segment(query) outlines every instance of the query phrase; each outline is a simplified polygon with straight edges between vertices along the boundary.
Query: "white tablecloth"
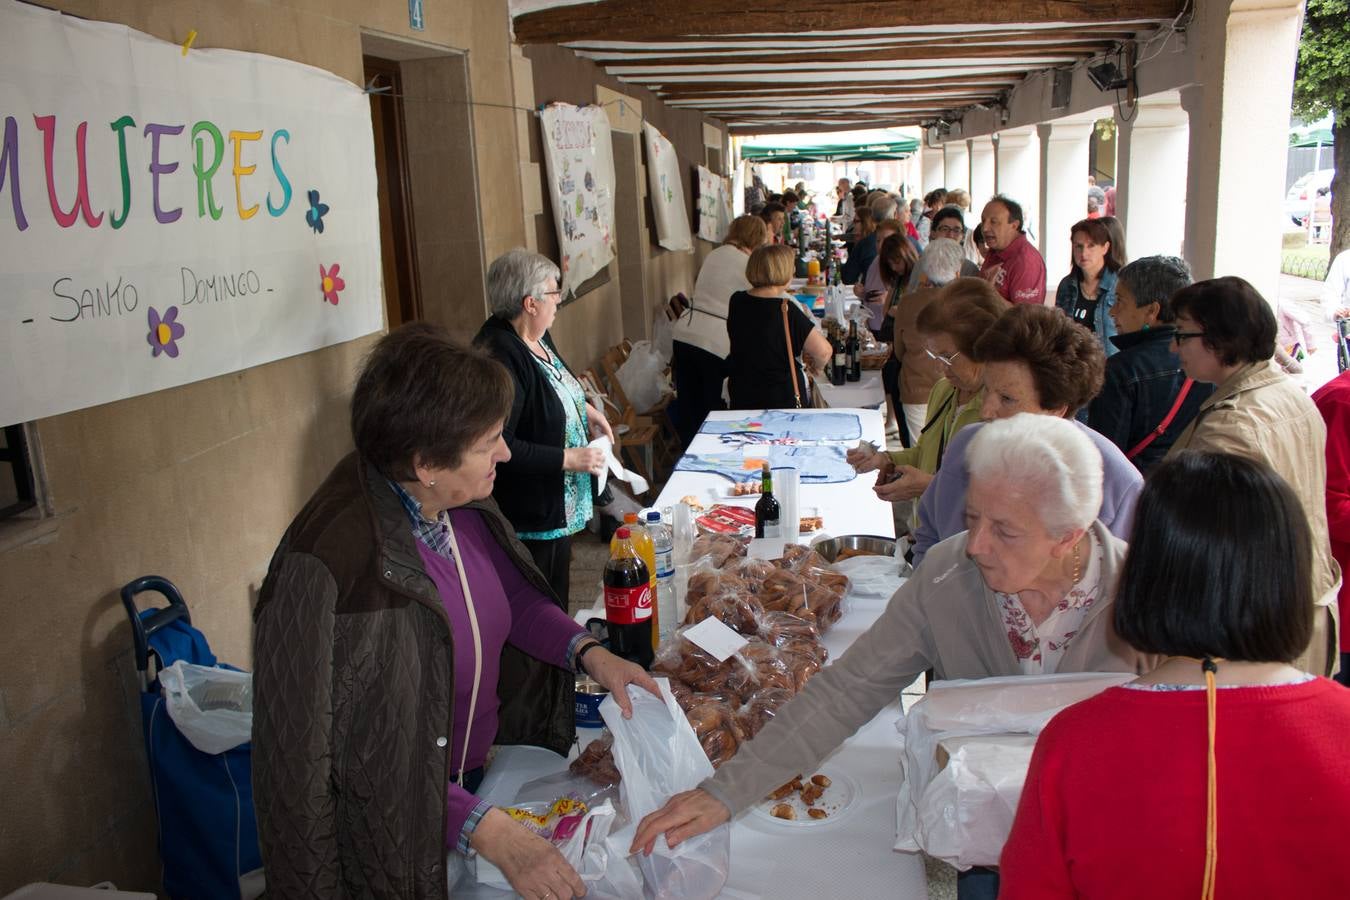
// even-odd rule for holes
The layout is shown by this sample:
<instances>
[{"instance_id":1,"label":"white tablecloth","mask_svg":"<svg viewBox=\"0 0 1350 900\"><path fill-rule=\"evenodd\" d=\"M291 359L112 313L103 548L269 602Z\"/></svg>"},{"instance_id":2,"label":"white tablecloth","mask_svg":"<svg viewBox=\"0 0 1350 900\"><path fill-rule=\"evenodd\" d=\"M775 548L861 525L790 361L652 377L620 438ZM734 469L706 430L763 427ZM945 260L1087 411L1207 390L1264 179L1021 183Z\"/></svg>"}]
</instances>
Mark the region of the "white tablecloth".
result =
<instances>
[{"instance_id":1,"label":"white tablecloth","mask_svg":"<svg viewBox=\"0 0 1350 900\"><path fill-rule=\"evenodd\" d=\"M832 535L863 534L893 537L895 533L891 504L877 498L871 489L876 480L873 474L864 474L844 483L800 486L800 515L811 515L810 508L823 518L823 532ZM661 510L692 494L705 506L717 503L754 507L757 497L728 497L727 492L731 482L716 474L675 471L653 506ZM885 446L883 413L874 409L846 408L827 410L791 410L801 414L836 413L853 413L859 415L863 437L878 446ZM710 453L723 449L718 437L700 432L691 442L688 453ZM728 410L709 413L709 420L731 421L743 419L763 411Z\"/></svg>"},{"instance_id":2,"label":"white tablecloth","mask_svg":"<svg viewBox=\"0 0 1350 900\"><path fill-rule=\"evenodd\" d=\"M820 391L828 407L833 409L842 408L858 408L877 409L885 403L885 397L880 370L863 370L859 382L847 382L843 385L833 385L828 378L813 377L815 388Z\"/></svg>"}]
</instances>

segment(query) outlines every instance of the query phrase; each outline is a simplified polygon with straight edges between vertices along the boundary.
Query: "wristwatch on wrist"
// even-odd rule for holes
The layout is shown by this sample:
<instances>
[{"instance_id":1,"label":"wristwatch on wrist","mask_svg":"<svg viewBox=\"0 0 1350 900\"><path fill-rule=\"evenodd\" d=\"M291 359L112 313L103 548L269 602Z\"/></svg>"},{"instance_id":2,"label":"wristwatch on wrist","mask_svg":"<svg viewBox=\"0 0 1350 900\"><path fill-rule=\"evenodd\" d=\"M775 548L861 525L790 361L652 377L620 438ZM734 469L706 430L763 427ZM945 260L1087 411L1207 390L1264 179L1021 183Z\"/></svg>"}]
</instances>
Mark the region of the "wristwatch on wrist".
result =
<instances>
[{"instance_id":1,"label":"wristwatch on wrist","mask_svg":"<svg viewBox=\"0 0 1350 900\"><path fill-rule=\"evenodd\" d=\"M598 640L592 640L582 644L575 654L574 665L577 671L581 672L585 672L583 665L583 658L586 653L595 648L603 646Z\"/></svg>"}]
</instances>

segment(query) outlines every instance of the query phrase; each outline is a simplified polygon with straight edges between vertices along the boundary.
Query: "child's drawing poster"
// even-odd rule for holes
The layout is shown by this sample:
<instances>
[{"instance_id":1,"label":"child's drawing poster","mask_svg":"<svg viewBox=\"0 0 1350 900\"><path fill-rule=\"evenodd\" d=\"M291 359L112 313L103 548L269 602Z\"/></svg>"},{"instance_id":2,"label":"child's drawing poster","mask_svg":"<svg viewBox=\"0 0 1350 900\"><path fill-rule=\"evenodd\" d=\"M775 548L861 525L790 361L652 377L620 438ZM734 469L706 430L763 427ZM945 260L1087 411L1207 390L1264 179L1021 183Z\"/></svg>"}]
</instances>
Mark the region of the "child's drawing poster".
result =
<instances>
[{"instance_id":1,"label":"child's drawing poster","mask_svg":"<svg viewBox=\"0 0 1350 900\"><path fill-rule=\"evenodd\" d=\"M216 49L188 49L122 26L67 16L29 4L0 0L0 332L0 426L37 419L205 379L356 338L383 328L377 192L369 98L360 87L321 69L258 54Z\"/></svg>"},{"instance_id":2,"label":"child's drawing poster","mask_svg":"<svg viewBox=\"0 0 1350 900\"><path fill-rule=\"evenodd\" d=\"M604 110L598 106L578 107L555 102L540 112L546 170L560 249L561 288L564 297L574 294L578 286L605 268L614 257L612 227L614 212L614 166L609 122Z\"/></svg>"},{"instance_id":3,"label":"child's drawing poster","mask_svg":"<svg viewBox=\"0 0 1350 900\"><path fill-rule=\"evenodd\" d=\"M701 239L715 243L720 243L724 240L732 218L730 202L731 198L727 184L727 180L703 166L697 166L698 176L698 235Z\"/></svg>"},{"instance_id":4,"label":"child's drawing poster","mask_svg":"<svg viewBox=\"0 0 1350 900\"><path fill-rule=\"evenodd\" d=\"M647 156L649 190L657 231L658 244L665 249L675 251L689 251L693 249L690 225L680 173L679 162L672 144L656 128L644 122L643 126Z\"/></svg>"}]
</instances>

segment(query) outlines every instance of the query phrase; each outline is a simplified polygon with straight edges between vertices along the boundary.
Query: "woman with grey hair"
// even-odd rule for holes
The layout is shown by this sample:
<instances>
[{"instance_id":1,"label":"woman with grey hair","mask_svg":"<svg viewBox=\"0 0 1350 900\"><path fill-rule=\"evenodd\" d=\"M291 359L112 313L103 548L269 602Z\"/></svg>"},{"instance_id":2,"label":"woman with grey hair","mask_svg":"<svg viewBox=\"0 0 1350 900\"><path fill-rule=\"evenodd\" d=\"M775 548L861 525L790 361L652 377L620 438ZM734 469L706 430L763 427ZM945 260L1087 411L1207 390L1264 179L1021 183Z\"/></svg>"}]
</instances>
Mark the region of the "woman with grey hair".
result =
<instances>
[{"instance_id":1,"label":"woman with grey hair","mask_svg":"<svg viewBox=\"0 0 1350 900\"><path fill-rule=\"evenodd\" d=\"M836 663L825 668L728 762L695 790L681 793L640 823L632 847L650 853L655 839L663 833L672 847L717 825L758 802L797 773L815 771L821 761L929 667L941 680L1074 672L1148 672L1157 660L1131 649L1114 631L1113 595L1127 546L1094 519L1102 496L1102 460L1090 439L1069 420L1025 414L988 424L973 443L967 457L972 481L965 506L969 528L934 547L926 561L892 598L881 616ZM891 852L890 835L877 835L875 853Z\"/></svg>"},{"instance_id":2,"label":"woman with grey hair","mask_svg":"<svg viewBox=\"0 0 1350 900\"><path fill-rule=\"evenodd\" d=\"M1108 310L1117 330L1109 339L1119 351L1107 359L1103 388L1088 406L1087 425L1112 441L1141 472L1147 474L1160 460L1197 414L1202 403L1214 391L1214 386L1188 380L1172 347L1175 315L1169 302L1173 294L1192 283L1190 268L1182 258L1167 256L1149 256L1127 264L1116 273L1115 302Z\"/></svg>"},{"instance_id":3,"label":"woman with grey hair","mask_svg":"<svg viewBox=\"0 0 1350 900\"><path fill-rule=\"evenodd\" d=\"M917 326L918 319L923 310L940 295L942 287L956 280L961 271L964 255L961 246L953 240L939 236L931 240L914 268L923 270L917 289L901 293L898 284L893 290L889 305L893 323L893 333L887 336L892 342L892 351L899 364L899 379L898 390L901 408L911 440L906 446L915 446L926 422L928 396L938 380L946 374L928 353Z\"/></svg>"},{"instance_id":4,"label":"woman with grey hair","mask_svg":"<svg viewBox=\"0 0 1350 900\"><path fill-rule=\"evenodd\" d=\"M606 465L603 451L587 446L594 437L614 435L604 415L588 402L582 388L557 351L549 333L561 300L558 266L545 257L517 247L494 260L488 269L487 286L490 314L474 340L507 368L514 382L514 395L503 433L511 457L500 465L501 478L496 482L492 495L564 605L568 605L571 553L570 538L585 527L593 512L593 478Z\"/></svg>"}]
</instances>

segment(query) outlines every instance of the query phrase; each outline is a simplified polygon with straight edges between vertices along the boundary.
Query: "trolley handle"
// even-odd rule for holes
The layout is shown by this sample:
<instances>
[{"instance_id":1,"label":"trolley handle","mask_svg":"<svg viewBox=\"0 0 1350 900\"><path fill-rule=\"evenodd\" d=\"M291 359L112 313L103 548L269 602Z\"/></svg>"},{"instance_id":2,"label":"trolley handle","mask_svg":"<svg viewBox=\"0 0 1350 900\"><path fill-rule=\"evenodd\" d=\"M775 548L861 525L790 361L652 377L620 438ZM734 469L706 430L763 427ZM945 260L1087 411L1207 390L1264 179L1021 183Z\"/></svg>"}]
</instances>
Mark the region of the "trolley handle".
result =
<instances>
[{"instance_id":1,"label":"trolley handle","mask_svg":"<svg viewBox=\"0 0 1350 900\"><path fill-rule=\"evenodd\" d=\"M172 582L162 576L148 575L136 579L121 588L120 595L131 623L135 653L135 663L143 686L147 684L147 673L150 650L148 641L151 636L169 624L179 619L191 625L190 613L181 593ZM142 616L135 603L135 596L146 591L156 591L169 601L169 605Z\"/></svg>"}]
</instances>

